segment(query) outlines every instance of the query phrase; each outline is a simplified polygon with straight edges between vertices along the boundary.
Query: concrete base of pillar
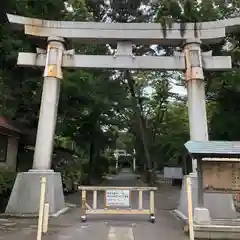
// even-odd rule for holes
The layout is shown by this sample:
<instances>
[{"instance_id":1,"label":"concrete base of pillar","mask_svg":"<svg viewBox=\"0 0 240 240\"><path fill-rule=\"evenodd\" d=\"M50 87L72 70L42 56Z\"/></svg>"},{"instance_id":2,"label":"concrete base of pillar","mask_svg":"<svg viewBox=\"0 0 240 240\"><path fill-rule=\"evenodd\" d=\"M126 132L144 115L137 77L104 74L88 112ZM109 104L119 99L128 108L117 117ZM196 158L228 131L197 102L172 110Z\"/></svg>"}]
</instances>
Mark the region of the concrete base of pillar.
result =
<instances>
[{"instance_id":1,"label":"concrete base of pillar","mask_svg":"<svg viewBox=\"0 0 240 240\"><path fill-rule=\"evenodd\" d=\"M210 215L211 219L235 219L239 217L240 217L240 214L235 210L233 198L232 194L210 193L205 193L204 196L204 207L209 210ZM185 220L189 219L188 218L188 210L187 199L186 180L186 176L184 176L181 192L179 206L174 212L181 218ZM198 192L198 185L197 178L196 174L190 174L192 185L192 193L193 208L194 210L197 206ZM196 215L196 219L198 218ZM205 213L207 216L206 212Z\"/></svg>"},{"instance_id":2,"label":"concrete base of pillar","mask_svg":"<svg viewBox=\"0 0 240 240\"><path fill-rule=\"evenodd\" d=\"M195 239L218 240L239 240L240 238L240 226L238 225L229 225L225 222L226 223L219 225L218 223L217 225L213 223L214 224L206 225L199 225L195 224L194 229L194 231Z\"/></svg>"},{"instance_id":3,"label":"concrete base of pillar","mask_svg":"<svg viewBox=\"0 0 240 240\"><path fill-rule=\"evenodd\" d=\"M211 219L209 211L207 208L194 208L194 223L199 224L209 224L211 223Z\"/></svg>"},{"instance_id":4,"label":"concrete base of pillar","mask_svg":"<svg viewBox=\"0 0 240 240\"><path fill-rule=\"evenodd\" d=\"M18 173L8 204L5 211L5 215L20 216L30 215L33 216L37 216L39 211L39 207L41 186L41 178L46 176L46 193L45 202L49 203L50 207L49 212L51 216L65 209L65 202L63 192L62 182L60 173L55 172L51 170L47 171L30 170L29 172Z\"/></svg>"}]
</instances>

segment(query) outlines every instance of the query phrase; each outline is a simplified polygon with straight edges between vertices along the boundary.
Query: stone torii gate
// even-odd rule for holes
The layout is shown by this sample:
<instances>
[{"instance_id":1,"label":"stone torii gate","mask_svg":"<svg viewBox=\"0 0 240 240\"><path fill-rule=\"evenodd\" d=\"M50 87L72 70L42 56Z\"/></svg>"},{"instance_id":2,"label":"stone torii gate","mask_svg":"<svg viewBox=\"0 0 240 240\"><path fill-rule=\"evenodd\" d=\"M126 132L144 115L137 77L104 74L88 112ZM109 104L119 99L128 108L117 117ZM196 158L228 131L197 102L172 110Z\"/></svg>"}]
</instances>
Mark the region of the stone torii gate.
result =
<instances>
[{"instance_id":1,"label":"stone torii gate","mask_svg":"<svg viewBox=\"0 0 240 240\"><path fill-rule=\"evenodd\" d=\"M131 162L133 172L137 171L136 170L136 153L135 149L134 149L132 154L127 153L126 150L116 149L114 152L114 156L116 160L116 163L115 167L117 171L119 168L119 157L121 157L121 156L126 158L127 157L132 157L132 164Z\"/></svg>"},{"instance_id":2,"label":"stone torii gate","mask_svg":"<svg viewBox=\"0 0 240 240\"><path fill-rule=\"evenodd\" d=\"M154 23L114 23L108 24L104 23L59 21L51 21L29 18L8 14L8 21L20 29L24 29L25 34L45 39L48 49L37 49L37 53L19 53L18 60L18 65L28 67L36 66L44 68L44 81L35 150L33 165L33 169L26 173L19 173L16 180L6 211L11 214L24 213L37 213L39 203L39 186L40 176L45 175L47 179L47 201L50 205L50 214L54 213L65 207L60 174L51 171L51 159L55 130L60 84L62 77L62 68L97 68L120 69L141 69L185 71L188 96L190 135L191 140L208 140L208 134L205 101L204 78L203 71L223 71L231 69L231 58L226 56L212 56L211 52L201 52L201 44L210 44L222 41L226 33L237 30L240 20L239 18L219 21L198 23L196 28L194 23L187 23L185 32L182 37L180 24L174 23L171 29L162 29L160 24ZM117 43L117 52L114 56L97 55L76 55L73 50L66 50L66 44L65 39L87 44L95 43L108 44ZM175 52L174 56L133 56L132 49L132 44L152 44L176 46L182 46L182 52ZM195 216L201 223L210 219L208 208L196 208ZM193 160L193 168L196 173L196 164ZM193 194L198 194L194 190ZM198 205L193 203L195 207Z\"/></svg>"}]
</instances>

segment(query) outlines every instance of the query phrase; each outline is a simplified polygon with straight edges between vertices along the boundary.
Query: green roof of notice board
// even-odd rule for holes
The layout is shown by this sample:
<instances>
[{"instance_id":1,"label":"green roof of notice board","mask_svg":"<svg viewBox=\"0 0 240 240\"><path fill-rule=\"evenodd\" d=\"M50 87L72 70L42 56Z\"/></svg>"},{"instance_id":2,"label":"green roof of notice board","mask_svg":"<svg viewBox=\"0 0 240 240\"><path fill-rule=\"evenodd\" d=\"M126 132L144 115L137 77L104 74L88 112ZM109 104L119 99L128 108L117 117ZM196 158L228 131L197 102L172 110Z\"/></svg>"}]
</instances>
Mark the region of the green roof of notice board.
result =
<instances>
[{"instance_id":1,"label":"green roof of notice board","mask_svg":"<svg viewBox=\"0 0 240 240\"><path fill-rule=\"evenodd\" d=\"M189 153L192 157L240 157L240 141L236 142L237 141L188 141L188 142L184 144Z\"/></svg>"}]
</instances>

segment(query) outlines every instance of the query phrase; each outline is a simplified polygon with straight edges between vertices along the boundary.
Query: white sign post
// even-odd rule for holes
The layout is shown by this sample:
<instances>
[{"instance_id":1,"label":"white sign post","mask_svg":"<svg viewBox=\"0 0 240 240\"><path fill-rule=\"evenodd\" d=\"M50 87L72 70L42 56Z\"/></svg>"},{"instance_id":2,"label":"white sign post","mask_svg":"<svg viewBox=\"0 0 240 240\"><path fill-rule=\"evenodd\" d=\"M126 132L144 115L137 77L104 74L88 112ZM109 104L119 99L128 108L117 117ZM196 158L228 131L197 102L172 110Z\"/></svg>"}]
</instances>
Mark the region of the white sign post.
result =
<instances>
[{"instance_id":1,"label":"white sign post","mask_svg":"<svg viewBox=\"0 0 240 240\"><path fill-rule=\"evenodd\" d=\"M117 207L129 207L130 205L130 191L128 190L106 190L106 201L105 203L106 207L112 206Z\"/></svg>"},{"instance_id":2,"label":"white sign post","mask_svg":"<svg viewBox=\"0 0 240 240\"><path fill-rule=\"evenodd\" d=\"M169 179L183 179L183 173L182 168L178 167L164 167L164 178Z\"/></svg>"}]
</instances>

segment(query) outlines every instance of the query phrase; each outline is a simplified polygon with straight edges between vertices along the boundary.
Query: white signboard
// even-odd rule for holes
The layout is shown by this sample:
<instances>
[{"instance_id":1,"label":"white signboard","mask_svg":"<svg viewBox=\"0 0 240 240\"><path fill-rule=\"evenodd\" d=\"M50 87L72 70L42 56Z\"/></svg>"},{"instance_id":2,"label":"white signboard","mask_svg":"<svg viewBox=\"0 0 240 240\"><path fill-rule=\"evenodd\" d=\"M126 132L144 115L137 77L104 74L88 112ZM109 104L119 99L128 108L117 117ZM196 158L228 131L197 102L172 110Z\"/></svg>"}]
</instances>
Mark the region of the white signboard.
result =
<instances>
[{"instance_id":1,"label":"white signboard","mask_svg":"<svg viewBox=\"0 0 240 240\"><path fill-rule=\"evenodd\" d=\"M164 178L171 179L182 179L183 177L183 173L182 168L176 167L164 167Z\"/></svg>"},{"instance_id":2,"label":"white signboard","mask_svg":"<svg viewBox=\"0 0 240 240\"><path fill-rule=\"evenodd\" d=\"M130 205L130 191L128 190L106 190L106 206L125 207L129 207Z\"/></svg>"}]
</instances>

